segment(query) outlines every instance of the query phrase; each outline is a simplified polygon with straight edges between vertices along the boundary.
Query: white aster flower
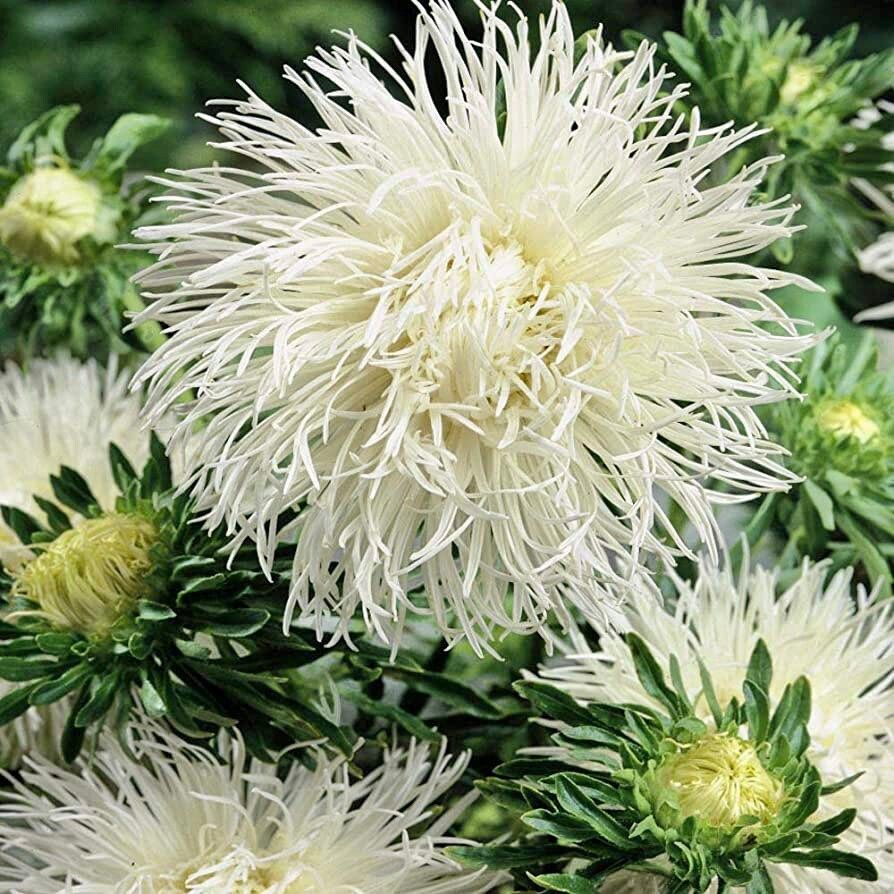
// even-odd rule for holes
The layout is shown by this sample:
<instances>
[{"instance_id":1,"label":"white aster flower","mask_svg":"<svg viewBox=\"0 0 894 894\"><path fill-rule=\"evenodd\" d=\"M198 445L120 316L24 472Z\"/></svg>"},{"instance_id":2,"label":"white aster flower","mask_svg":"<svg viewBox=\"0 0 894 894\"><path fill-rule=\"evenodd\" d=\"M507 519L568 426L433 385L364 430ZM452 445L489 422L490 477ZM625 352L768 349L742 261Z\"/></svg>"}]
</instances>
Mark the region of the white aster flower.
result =
<instances>
[{"instance_id":1,"label":"white aster flower","mask_svg":"<svg viewBox=\"0 0 894 894\"><path fill-rule=\"evenodd\" d=\"M852 785L824 799L829 809L857 808L858 818L842 839L842 847L875 861L881 879L894 879L894 668L894 605L876 600L859 587L855 602L851 592L851 571L839 571L825 586L826 564L805 564L800 577L777 598L777 576L758 567L735 581L730 574L705 567L693 588L682 583L677 605L665 611L657 599L636 593L631 596L626 613L630 627L644 639L661 666L667 668L671 654L679 659L685 686L693 693L702 691L696 657L700 655L711 675L721 704L740 696L750 655L759 637L766 642L774 664L770 700L777 703L785 686L803 675L811 682L812 698L810 757L827 785L861 772L865 774ZM599 652L590 650L579 634L572 635L574 651L561 666L542 669L542 677L582 701L641 702L650 700L639 683L623 636L609 630L601 635ZM780 890L790 894L840 894L876 890L873 885L795 866L774 865L770 871ZM605 889L612 894L646 894L660 889L646 876L622 876ZM695 707L709 723L711 714L702 698Z\"/></svg>"},{"instance_id":2,"label":"white aster flower","mask_svg":"<svg viewBox=\"0 0 894 894\"><path fill-rule=\"evenodd\" d=\"M413 742L406 750L387 751L381 765L360 780L352 779L344 761L317 754L315 771L295 763L281 779L275 767L248 760L239 738L220 738L227 764L163 731L143 728L137 743L139 763L132 762L110 735L89 767L74 771L40 760L30 761L0 810L1 880L13 894L220 894L477 894L491 890L504 880L498 874L464 871L444 854L443 847L462 842L444 835L469 799L438 815L435 803L457 782L467 764L467 755L456 759Z\"/></svg>"},{"instance_id":3,"label":"white aster flower","mask_svg":"<svg viewBox=\"0 0 894 894\"><path fill-rule=\"evenodd\" d=\"M499 629L527 633L542 628L551 609L565 622L573 605L598 622L618 617L615 589L649 553L668 561L685 548L663 508L671 496L713 552L719 539L710 504L784 487L790 482L752 407L793 393L787 366L809 345L766 293L796 279L740 260L790 233L791 207L749 204L770 159L712 187L706 176L756 131L702 127L697 112L688 123L673 112L685 89L655 67L653 46L620 53L591 35L577 63L569 13L556 1L535 40L521 15L514 29L482 4L482 41L468 38L446 0L435 0L418 18L415 50L401 48L402 71L394 71L358 39L308 59L304 73L286 72L325 122L315 131L278 112L252 93L210 118L226 136L221 146L249 159L250 167L215 167L185 172L168 182L177 223L139 231L161 258L143 277L152 304L142 318L158 320L171 335L140 373L150 384L150 419L178 406L181 438L207 418L188 480L212 526L226 520L237 542L252 537L267 568L276 545L294 534L277 526L281 512L301 508L289 611L322 631L327 615L339 618L341 636L359 606L367 624L396 649L407 612L429 612L451 642L465 635L479 653ZM434 65L448 85L443 111L426 75ZM728 486L723 495L709 490L708 478ZM422 587L421 606L409 594Z\"/></svg>"}]
</instances>

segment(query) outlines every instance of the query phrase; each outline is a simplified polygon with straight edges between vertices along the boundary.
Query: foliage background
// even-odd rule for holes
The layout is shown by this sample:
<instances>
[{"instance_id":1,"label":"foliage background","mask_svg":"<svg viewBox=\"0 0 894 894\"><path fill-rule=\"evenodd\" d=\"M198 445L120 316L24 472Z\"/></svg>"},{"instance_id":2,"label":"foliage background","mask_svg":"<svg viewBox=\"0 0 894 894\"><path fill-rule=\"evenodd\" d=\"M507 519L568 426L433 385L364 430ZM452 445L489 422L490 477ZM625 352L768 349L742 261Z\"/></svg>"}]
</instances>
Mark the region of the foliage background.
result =
<instances>
[{"instance_id":1,"label":"foliage background","mask_svg":"<svg viewBox=\"0 0 894 894\"><path fill-rule=\"evenodd\" d=\"M144 148L135 163L145 169L192 166L209 160L211 130L193 117L207 99L239 96L236 80L242 79L274 105L307 116L298 90L283 82L280 76L284 63L297 67L316 44L333 42L332 30L353 30L393 62L396 55L387 35L394 33L410 44L415 12L411 0L71 0L0 0L0 145L8 145L23 126L54 105L76 102L84 109L71 130L73 148L78 155L123 112L143 112L169 116L175 125L166 137ZM888 0L863 0L844 4L823 0L794 0L767 4L776 18L804 17L806 30L817 39L854 20L863 23L856 56L882 49L894 44L894 4ZM657 37L666 28L678 29L682 4L676 0L568 0L578 33L601 21L613 39L626 27ZM455 7L472 31L477 20L474 0L454 0ZM550 0L515 0L529 16L548 9Z\"/></svg>"}]
</instances>

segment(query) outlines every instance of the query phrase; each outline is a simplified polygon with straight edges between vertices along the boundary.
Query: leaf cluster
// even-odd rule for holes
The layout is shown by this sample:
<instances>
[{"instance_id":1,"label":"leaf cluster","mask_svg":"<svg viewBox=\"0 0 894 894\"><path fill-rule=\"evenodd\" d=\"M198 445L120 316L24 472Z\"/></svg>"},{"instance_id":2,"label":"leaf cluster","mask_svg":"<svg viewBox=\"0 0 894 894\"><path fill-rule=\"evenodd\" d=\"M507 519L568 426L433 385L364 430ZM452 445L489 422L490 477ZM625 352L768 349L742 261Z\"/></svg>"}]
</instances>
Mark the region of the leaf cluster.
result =
<instances>
[{"instance_id":1,"label":"leaf cluster","mask_svg":"<svg viewBox=\"0 0 894 894\"><path fill-rule=\"evenodd\" d=\"M735 13L723 7L715 20L706 0L686 0L682 33L667 31L659 43L658 58L691 84L685 111L698 107L703 124L717 127L731 121L741 128L755 122L768 131L745 144L729 161L721 176L726 177L767 156L785 156L770 168L764 186L767 200L791 195L803 209L799 220L808 224L807 234L799 237L798 256L793 259L791 242L780 240L773 249L778 261L816 269L834 260L835 267L854 265L854 253L872 241L879 231L878 214L865 203L852 185L855 177L882 188L894 182L894 152L882 145L882 138L894 128L891 114L881 113L875 122L853 123L860 112L894 85L894 48L855 60L849 58L858 34L858 25L849 25L814 45L799 21L784 21L771 29L766 8L745 1ZM635 32L626 32L625 39L630 46L644 38Z\"/></svg>"}]
</instances>

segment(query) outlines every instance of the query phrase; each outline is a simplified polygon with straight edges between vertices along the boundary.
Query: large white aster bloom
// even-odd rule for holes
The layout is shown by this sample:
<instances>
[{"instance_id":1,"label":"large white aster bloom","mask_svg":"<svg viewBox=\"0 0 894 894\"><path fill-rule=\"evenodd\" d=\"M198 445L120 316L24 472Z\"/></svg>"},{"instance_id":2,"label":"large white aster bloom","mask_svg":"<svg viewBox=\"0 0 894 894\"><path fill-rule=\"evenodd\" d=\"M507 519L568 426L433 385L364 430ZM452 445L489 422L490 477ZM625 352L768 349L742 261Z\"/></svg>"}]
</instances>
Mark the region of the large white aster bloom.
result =
<instances>
[{"instance_id":1,"label":"large white aster bloom","mask_svg":"<svg viewBox=\"0 0 894 894\"><path fill-rule=\"evenodd\" d=\"M33 497L53 499L49 477L66 464L80 472L103 505L112 505L118 493L108 462L109 443L115 442L135 465L143 464L148 454L148 438L140 426L140 397L128 393L128 377L118 370L114 356L105 370L93 361L82 363L62 354L51 360L32 360L27 372L10 363L0 373L0 502L42 518L42 512ZM17 767L24 755L39 752L55 757L60 733L68 714L68 704L64 702L41 708L33 708L0 730L0 767ZM0 562L9 568L16 567L32 556L0 518ZM0 681L0 697L15 687Z\"/></svg>"},{"instance_id":2,"label":"large white aster bloom","mask_svg":"<svg viewBox=\"0 0 894 894\"><path fill-rule=\"evenodd\" d=\"M679 659L684 681L690 693L702 691L696 657L700 656L711 674L721 703L740 695L750 655L759 637L766 642L774 664L770 699L777 702L785 686L803 675L810 681L812 697L810 758L828 785L860 772L864 774L852 785L823 799L828 811L856 807L859 817L842 838L842 847L875 861L881 880L894 877L894 604L879 602L859 587L855 601L851 593L851 571L840 571L825 585L828 567L822 564L805 564L799 578L777 598L777 574L758 568L743 574L737 582L730 574L704 567L694 587L682 584L676 606L665 610L657 599L633 593L626 612L630 627L644 639L665 669L672 654ZM580 634L572 634L572 652L560 666L542 669L542 677L582 701L638 702L651 701L639 683L622 635L609 631L601 635L599 651L590 651ZM769 868L778 890L791 894L845 894L875 891L875 885L795 866L774 865ZM604 889L612 894L658 894L660 885L645 877L629 875L617 878ZM709 723L709 708L702 698L695 707Z\"/></svg>"},{"instance_id":3,"label":"large white aster bloom","mask_svg":"<svg viewBox=\"0 0 894 894\"><path fill-rule=\"evenodd\" d=\"M669 562L684 544L663 509L670 496L713 551L718 539L711 503L784 487L790 482L752 407L792 394L788 365L809 345L766 293L796 280L740 260L792 232L790 207L749 203L771 160L762 161L720 185L708 186L707 174L756 132L702 127L697 112L688 123L673 108L685 91L654 65L654 46L621 53L590 35L577 62L568 11L556 1L534 40L523 16L513 28L482 4L482 41L468 38L446 0L436 0L418 17L415 49L400 48L403 71L394 71L358 39L310 58L303 73L285 72L318 111L324 125L315 131L276 111L252 93L211 117L226 139L218 145L248 159L250 166L197 169L168 180L176 223L139 231L161 259L143 277L151 304L143 318L158 320L171 335L140 373L150 384L150 418L178 407L181 438L207 418L189 481L212 526L226 520L237 542L252 537L266 568L276 545L294 533L278 526L281 512L300 508L293 586L287 613L323 629L327 616L338 617L342 636L358 605L368 625L395 648L408 611L429 612L451 642L465 635L478 652L499 629L525 633L542 628L551 609L565 622L572 606L601 623L617 618L615 589L649 553ZM432 95L428 73L436 68L447 85L446 102ZM728 486L723 495L709 490L708 478Z\"/></svg>"},{"instance_id":4,"label":"large white aster bloom","mask_svg":"<svg viewBox=\"0 0 894 894\"><path fill-rule=\"evenodd\" d=\"M350 778L345 761L317 755L315 771L295 763L281 779L275 767L248 760L240 739L221 737L225 763L163 731L143 728L136 747L139 763L132 762L110 735L87 769L62 768L43 760L30 761L0 808L0 879L4 890L22 894L216 894L482 894L503 881L499 874L465 871L446 856L442 848L460 841L444 834L468 803L468 798L438 814L437 802L462 776L468 756L456 759L413 742L406 750L387 751L380 766L360 780Z\"/></svg>"}]
</instances>

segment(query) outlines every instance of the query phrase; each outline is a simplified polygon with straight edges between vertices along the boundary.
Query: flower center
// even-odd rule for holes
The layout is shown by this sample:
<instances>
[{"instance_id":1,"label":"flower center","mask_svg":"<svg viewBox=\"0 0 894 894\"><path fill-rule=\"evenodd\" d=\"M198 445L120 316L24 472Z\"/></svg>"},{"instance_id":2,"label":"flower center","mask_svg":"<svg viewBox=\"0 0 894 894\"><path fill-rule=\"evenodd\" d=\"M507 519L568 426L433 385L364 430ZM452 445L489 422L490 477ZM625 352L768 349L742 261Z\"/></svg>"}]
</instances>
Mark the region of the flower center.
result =
<instances>
[{"instance_id":1,"label":"flower center","mask_svg":"<svg viewBox=\"0 0 894 894\"><path fill-rule=\"evenodd\" d=\"M98 186L65 169L39 168L17 181L0 210L0 242L14 254L28 260L47 264L60 263L68 264L76 262L80 256L75 244L85 236L96 235L100 218L102 194Z\"/></svg>"},{"instance_id":2,"label":"flower center","mask_svg":"<svg viewBox=\"0 0 894 894\"><path fill-rule=\"evenodd\" d=\"M57 627L89 634L103 634L140 598L151 594L148 577L153 565L150 550L157 541L157 531L153 523L142 516L111 513L96 519L85 520L40 550L38 556L14 573L13 595L27 598L39 606L39 614Z\"/></svg>"},{"instance_id":3,"label":"flower center","mask_svg":"<svg viewBox=\"0 0 894 894\"><path fill-rule=\"evenodd\" d=\"M817 413L817 425L839 438L852 437L862 444L867 444L879 435L880 427L861 407L852 401L842 400L827 404L819 409Z\"/></svg>"},{"instance_id":4,"label":"flower center","mask_svg":"<svg viewBox=\"0 0 894 894\"><path fill-rule=\"evenodd\" d=\"M679 809L678 819L683 820L691 816L712 827L730 829L746 816L756 817L762 823L769 821L778 811L783 798L783 784L765 769L752 744L726 732L708 735L666 759L659 768L657 778L663 789L671 794Z\"/></svg>"},{"instance_id":5,"label":"flower center","mask_svg":"<svg viewBox=\"0 0 894 894\"><path fill-rule=\"evenodd\" d=\"M398 406L410 404L438 419L437 429L459 419L466 420L457 431L473 431L494 444L510 443L527 424L539 428L538 421L552 419L551 435L558 420L572 419L582 397L564 384L564 371L580 367L579 344L589 321L589 295L577 294L572 287L557 288L542 265L527 258L521 245L512 239L494 242L457 236L457 243L428 261L426 268L415 275L415 284L402 297L403 340L396 339L380 364L391 369L402 398Z\"/></svg>"},{"instance_id":6,"label":"flower center","mask_svg":"<svg viewBox=\"0 0 894 894\"><path fill-rule=\"evenodd\" d=\"M793 105L815 82L818 71L816 66L803 62L795 62L789 66L785 80L780 91L780 98L788 105Z\"/></svg>"}]
</instances>

